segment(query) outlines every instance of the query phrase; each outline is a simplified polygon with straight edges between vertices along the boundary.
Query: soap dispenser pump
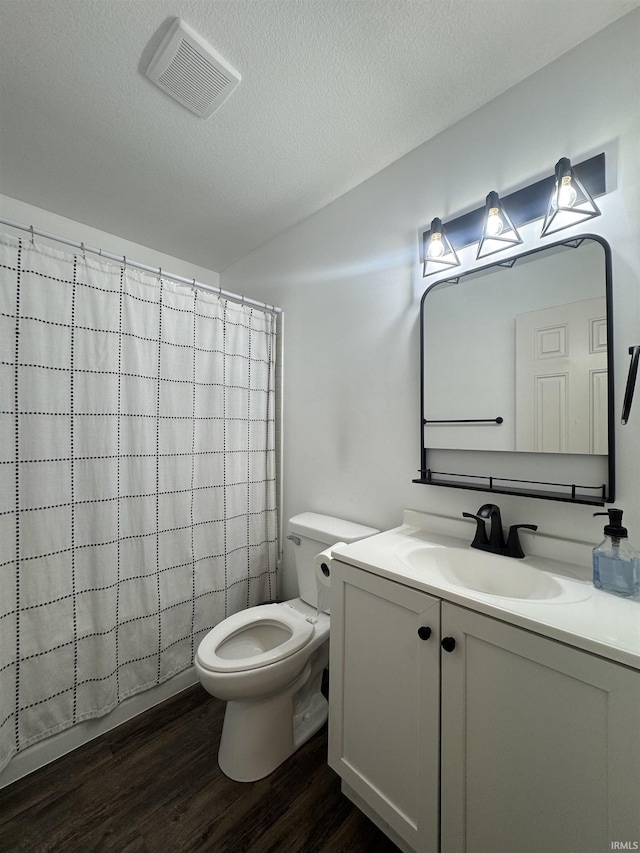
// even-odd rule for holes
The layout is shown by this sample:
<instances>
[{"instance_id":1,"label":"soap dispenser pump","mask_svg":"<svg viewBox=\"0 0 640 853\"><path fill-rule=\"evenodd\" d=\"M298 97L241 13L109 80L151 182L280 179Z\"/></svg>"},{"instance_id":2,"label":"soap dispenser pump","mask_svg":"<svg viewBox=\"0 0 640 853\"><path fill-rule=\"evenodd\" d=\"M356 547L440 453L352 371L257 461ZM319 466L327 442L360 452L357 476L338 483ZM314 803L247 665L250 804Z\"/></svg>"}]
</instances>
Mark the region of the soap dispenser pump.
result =
<instances>
[{"instance_id":1,"label":"soap dispenser pump","mask_svg":"<svg viewBox=\"0 0 640 853\"><path fill-rule=\"evenodd\" d=\"M595 587L620 596L630 597L640 594L640 551L629 543L627 530L622 524L623 510L611 508L606 512L594 513L594 516L609 515L609 523L604 528L605 537L602 543L593 549L593 583Z\"/></svg>"}]
</instances>

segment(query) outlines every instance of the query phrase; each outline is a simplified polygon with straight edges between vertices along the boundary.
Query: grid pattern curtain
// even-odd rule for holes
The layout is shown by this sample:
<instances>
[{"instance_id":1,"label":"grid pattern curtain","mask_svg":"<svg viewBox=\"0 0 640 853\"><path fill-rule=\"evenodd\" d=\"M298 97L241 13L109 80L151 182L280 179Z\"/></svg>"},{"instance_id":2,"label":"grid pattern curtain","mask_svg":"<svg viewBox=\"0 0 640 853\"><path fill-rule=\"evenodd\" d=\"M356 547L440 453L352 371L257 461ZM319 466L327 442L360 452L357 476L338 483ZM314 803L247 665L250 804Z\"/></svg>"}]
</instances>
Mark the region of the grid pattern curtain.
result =
<instances>
[{"instance_id":1,"label":"grid pattern curtain","mask_svg":"<svg viewBox=\"0 0 640 853\"><path fill-rule=\"evenodd\" d=\"M161 682L191 665L200 638L227 615L275 597L277 539L274 428L275 317L268 313L127 268L37 246L32 241L1 236L0 253L0 769L18 751L77 722L106 713L125 698Z\"/></svg>"}]
</instances>

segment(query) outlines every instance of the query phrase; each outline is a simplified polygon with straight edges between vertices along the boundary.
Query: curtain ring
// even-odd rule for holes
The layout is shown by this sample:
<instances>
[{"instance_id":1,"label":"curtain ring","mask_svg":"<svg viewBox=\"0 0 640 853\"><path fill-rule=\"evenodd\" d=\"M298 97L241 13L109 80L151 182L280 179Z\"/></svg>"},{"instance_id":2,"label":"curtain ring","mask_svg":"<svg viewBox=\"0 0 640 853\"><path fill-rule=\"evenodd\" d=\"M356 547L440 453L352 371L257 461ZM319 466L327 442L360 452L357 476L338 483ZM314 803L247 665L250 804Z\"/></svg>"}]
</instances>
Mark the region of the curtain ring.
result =
<instances>
[{"instance_id":1,"label":"curtain ring","mask_svg":"<svg viewBox=\"0 0 640 853\"><path fill-rule=\"evenodd\" d=\"M158 269L158 280L159 282L162 281L162 270L160 266Z\"/></svg>"},{"instance_id":2,"label":"curtain ring","mask_svg":"<svg viewBox=\"0 0 640 853\"><path fill-rule=\"evenodd\" d=\"M35 245L34 234L34 229L33 225L30 225L31 241L32 245Z\"/></svg>"},{"instance_id":3,"label":"curtain ring","mask_svg":"<svg viewBox=\"0 0 640 853\"><path fill-rule=\"evenodd\" d=\"M123 266L126 271L127 264L126 257L126 256L123 255Z\"/></svg>"},{"instance_id":4,"label":"curtain ring","mask_svg":"<svg viewBox=\"0 0 640 853\"><path fill-rule=\"evenodd\" d=\"M83 260L86 261L86 257L84 244L85 243L81 242L81 249Z\"/></svg>"}]
</instances>

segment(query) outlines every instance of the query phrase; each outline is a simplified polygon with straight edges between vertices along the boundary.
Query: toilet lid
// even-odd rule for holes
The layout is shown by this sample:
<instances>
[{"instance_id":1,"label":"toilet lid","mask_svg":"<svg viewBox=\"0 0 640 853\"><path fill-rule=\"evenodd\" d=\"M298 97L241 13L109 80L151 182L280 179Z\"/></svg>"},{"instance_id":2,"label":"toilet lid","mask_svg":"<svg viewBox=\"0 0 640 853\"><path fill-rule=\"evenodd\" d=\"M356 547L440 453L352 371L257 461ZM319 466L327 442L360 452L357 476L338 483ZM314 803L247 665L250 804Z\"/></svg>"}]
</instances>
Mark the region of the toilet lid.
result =
<instances>
[{"instance_id":1,"label":"toilet lid","mask_svg":"<svg viewBox=\"0 0 640 853\"><path fill-rule=\"evenodd\" d=\"M216 672L241 672L271 664L290 656L308 643L314 632L314 625L302 614L283 604L269 604L246 609L225 619L205 636L199 645L196 657L201 667ZM266 635L271 642L262 643Z\"/></svg>"}]
</instances>

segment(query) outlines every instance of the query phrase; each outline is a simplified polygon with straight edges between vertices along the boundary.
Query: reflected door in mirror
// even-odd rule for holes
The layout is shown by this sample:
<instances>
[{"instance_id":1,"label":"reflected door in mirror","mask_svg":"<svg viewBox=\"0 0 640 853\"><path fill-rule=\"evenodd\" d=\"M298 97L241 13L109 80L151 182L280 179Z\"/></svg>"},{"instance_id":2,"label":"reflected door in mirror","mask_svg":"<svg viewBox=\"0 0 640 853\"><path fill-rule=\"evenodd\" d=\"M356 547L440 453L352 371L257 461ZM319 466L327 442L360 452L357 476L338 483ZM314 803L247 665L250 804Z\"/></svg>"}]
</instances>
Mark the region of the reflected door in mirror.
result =
<instances>
[{"instance_id":1,"label":"reflected door in mirror","mask_svg":"<svg viewBox=\"0 0 640 853\"><path fill-rule=\"evenodd\" d=\"M605 298L600 297L516 315L516 450L552 453L607 454L607 351Z\"/></svg>"}]
</instances>

